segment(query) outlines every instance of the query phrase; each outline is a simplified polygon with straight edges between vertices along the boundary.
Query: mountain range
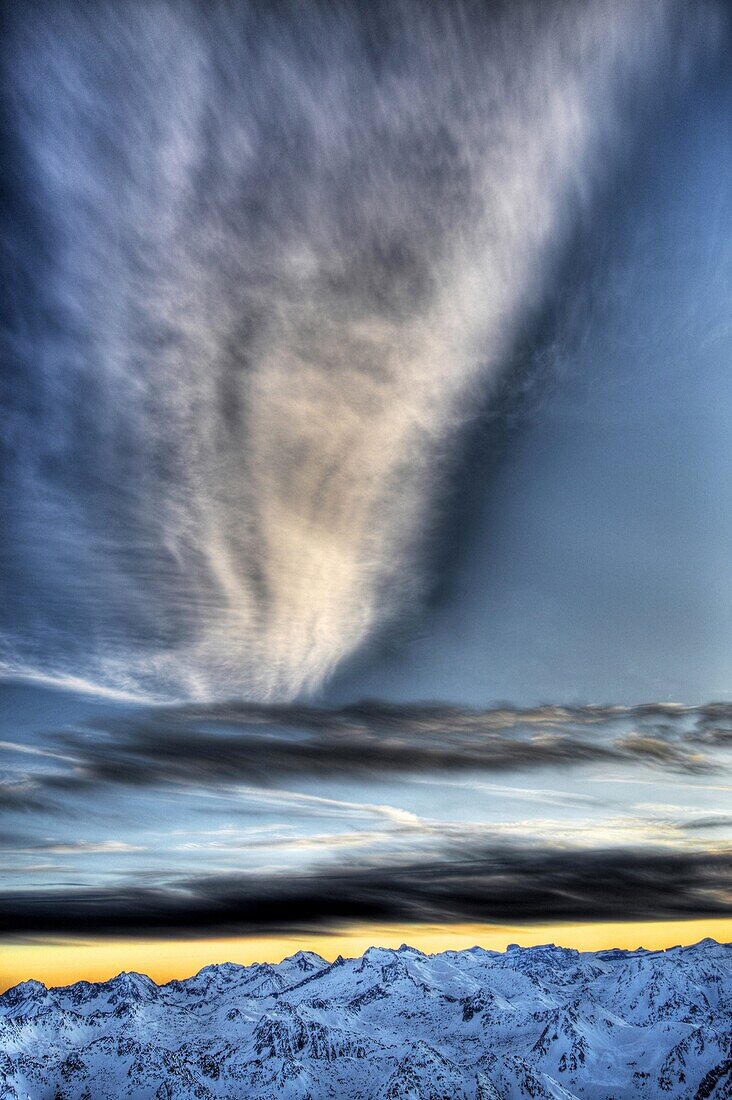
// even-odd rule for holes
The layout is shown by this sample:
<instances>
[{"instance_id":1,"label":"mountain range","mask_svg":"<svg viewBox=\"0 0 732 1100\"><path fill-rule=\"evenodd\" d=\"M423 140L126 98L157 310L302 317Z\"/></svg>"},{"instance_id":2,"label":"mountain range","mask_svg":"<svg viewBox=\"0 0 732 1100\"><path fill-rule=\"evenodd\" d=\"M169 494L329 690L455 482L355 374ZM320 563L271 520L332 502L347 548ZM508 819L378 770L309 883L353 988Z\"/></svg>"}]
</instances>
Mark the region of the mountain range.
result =
<instances>
[{"instance_id":1,"label":"mountain range","mask_svg":"<svg viewBox=\"0 0 732 1100\"><path fill-rule=\"evenodd\" d=\"M187 980L159 984L139 973L123 973L108 981L51 988L31 979L8 990L0 999L0 1094L4 1100L443 1100L623 1100L632 1096L649 1100L729 1100L732 1096L732 946L705 940L693 946L656 951L614 949L593 953L549 945L495 952L478 948L427 955L404 944L399 950L370 948L362 957L329 962L306 950L275 964L212 964Z\"/></svg>"}]
</instances>

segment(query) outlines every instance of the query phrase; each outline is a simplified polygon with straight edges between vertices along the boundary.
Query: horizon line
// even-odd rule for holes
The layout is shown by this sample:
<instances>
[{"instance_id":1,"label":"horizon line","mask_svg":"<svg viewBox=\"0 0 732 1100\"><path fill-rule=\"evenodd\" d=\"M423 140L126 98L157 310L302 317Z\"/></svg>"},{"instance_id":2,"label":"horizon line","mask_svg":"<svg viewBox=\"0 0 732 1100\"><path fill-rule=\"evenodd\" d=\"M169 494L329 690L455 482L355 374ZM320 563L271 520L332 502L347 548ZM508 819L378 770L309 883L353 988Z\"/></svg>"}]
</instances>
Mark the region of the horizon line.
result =
<instances>
[{"instance_id":1,"label":"horizon line","mask_svg":"<svg viewBox=\"0 0 732 1100\"><path fill-rule=\"evenodd\" d=\"M722 947L732 947L732 918L700 919L682 921L561 923L527 926L458 925L454 926L382 925L370 928L354 927L335 934L322 933L314 936L222 937L181 941L154 940L84 941L65 940L0 943L0 996L25 981L36 981L48 989L64 988L82 981L100 985L124 974L142 974L160 987L174 980L186 981L210 966L276 966L301 952L315 953L331 967L338 958L344 961L360 958L370 949L397 952L401 945L428 957L477 949L494 955L505 955L512 945L524 950L551 946L588 955L610 951L660 953L678 948L689 949L709 940Z\"/></svg>"}]
</instances>

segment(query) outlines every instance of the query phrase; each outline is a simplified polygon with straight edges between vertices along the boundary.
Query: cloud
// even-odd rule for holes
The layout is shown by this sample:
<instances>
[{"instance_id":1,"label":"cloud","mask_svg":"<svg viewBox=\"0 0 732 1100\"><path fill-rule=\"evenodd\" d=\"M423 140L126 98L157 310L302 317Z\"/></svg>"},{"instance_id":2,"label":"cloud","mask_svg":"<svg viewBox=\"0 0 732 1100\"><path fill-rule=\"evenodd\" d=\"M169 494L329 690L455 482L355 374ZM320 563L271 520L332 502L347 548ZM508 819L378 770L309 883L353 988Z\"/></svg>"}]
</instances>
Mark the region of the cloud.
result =
<instances>
[{"instance_id":1,"label":"cloud","mask_svg":"<svg viewBox=\"0 0 732 1100\"><path fill-rule=\"evenodd\" d=\"M16 834L14 837L8 837L8 843L3 846L6 855L29 855L35 853L54 855L94 855L98 854L113 855L145 851L142 846L129 844L118 840L87 841L83 840L77 840L61 842L49 838L41 841L33 841L25 844Z\"/></svg>"},{"instance_id":2,"label":"cloud","mask_svg":"<svg viewBox=\"0 0 732 1100\"><path fill-rule=\"evenodd\" d=\"M22 120L7 161L8 213L0 223L8 320L1 334L10 383L2 431L5 475L0 660L6 672L150 698L219 698L233 690L254 698L287 698L318 687L337 665L423 593L429 569L425 548L441 484L465 422L495 384L548 290L557 257L644 111L716 41L722 6L605 2L427 5L404 0L391 4L200 5L192 2L76 5L52 1L8 17L2 59L13 119Z\"/></svg>"},{"instance_id":3,"label":"cloud","mask_svg":"<svg viewBox=\"0 0 732 1100\"><path fill-rule=\"evenodd\" d=\"M20 811L29 812L42 810L45 805L37 782L26 779L15 781L11 779L0 781L0 812L5 811L15 812Z\"/></svg>"},{"instance_id":4,"label":"cloud","mask_svg":"<svg viewBox=\"0 0 732 1100\"><path fill-rule=\"evenodd\" d=\"M690 831L719 829L732 830L732 814L702 814L685 821L679 823L677 828Z\"/></svg>"},{"instance_id":5,"label":"cloud","mask_svg":"<svg viewBox=\"0 0 732 1100\"><path fill-rule=\"evenodd\" d=\"M385 778L411 774L444 775L450 772L510 773L547 768L572 768L593 764L642 764L688 774L718 771L725 744L716 733L731 718L732 704L686 707L664 704L623 707L592 706L470 709L432 704L389 704L371 701L335 709L302 705L274 706L232 702L220 705L152 708L128 718L98 719L93 726L53 734L51 740L57 764L53 771L29 774L27 783L50 794L108 786L139 787L165 786L226 789L242 784L271 786L286 778L315 777Z\"/></svg>"},{"instance_id":6,"label":"cloud","mask_svg":"<svg viewBox=\"0 0 732 1100\"><path fill-rule=\"evenodd\" d=\"M436 858L418 861L366 861L278 875L214 875L176 880L164 886L5 890L0 897L0 935L180 936L250 934L268 934L279 928L315 932L348 922L509 923L542 921L659 920L732 915L732 855L727 851L588 851L509 847L461 846L446 849Z\"/></svg>"},{"instance_id":7,"label":"cloud","mask_svg":"<svg viewBox=\"0 0 732 1100\"><path fill-rule=\"evenodd\" d=\"M724 769L729 740L724 733L732 718L732 703L692 707L655 703L638 706L546 706L527 708L504 706L479 710L434 704L389 704L372 700L345 707L276 706L231 701L223 704L148 708L125 716L98 716L92 725L49 733L20 759L34 765L18 771L16 745L0 746L0 761L5 757L5 780L0 786L0 812L81 813L79 797L108 789L170 789L202 794L214 792L220 801L228 793L256 795L260 805L264 788L271 806L314 816L354 814L396 818L404 812L395 807L358 803L276 789L283 782L312 778L391 780L397 776L435 778L446 783L449 775L505 775L550 768L563 770L603 764L633 769L633 782L644 781L635 765L700 777Z\"/></svg>"},{"instance_id":8,"label":"cloud","mask_svg":"<svg viewBox=\"0 0 732 1100\"><path fill-rule=\"evenodd\" d=\"M246 788L237 783L235 788L237 797L246 796L249 809L255 808L259 812L274 809L279 813L291 811L299 817L311 816L319 819L326 817L365 819L377 818L392 826L410 827L419 823L418 817L409 811L390 805L357 802L296 791L269 789L265 791L257 787Z\"/></svg>"}]
</instances>

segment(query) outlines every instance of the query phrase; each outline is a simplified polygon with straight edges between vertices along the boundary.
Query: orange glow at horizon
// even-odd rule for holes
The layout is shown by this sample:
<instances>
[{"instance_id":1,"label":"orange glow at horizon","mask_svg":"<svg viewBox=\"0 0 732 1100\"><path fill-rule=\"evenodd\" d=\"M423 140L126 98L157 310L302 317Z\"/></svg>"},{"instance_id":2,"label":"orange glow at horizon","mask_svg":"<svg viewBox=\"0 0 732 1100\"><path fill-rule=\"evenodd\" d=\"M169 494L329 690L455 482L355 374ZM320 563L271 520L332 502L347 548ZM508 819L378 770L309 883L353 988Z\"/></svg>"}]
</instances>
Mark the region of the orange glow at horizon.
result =
<instances>
[{"instance_id":1,"label":"orange glow at horizon","mask_svg":"<svg viewBox=\"0 0 732 1100\"><path fill-rule=\"evenodd\" d=\"M555 924L525 926L465 925L438 926L420 925L362 925L328 933L188 940L113 940L6 943L0 945L0 991L31 977L50 985L64 985L82 979L104 981L127 969L149 974L157 983L190 976L207 964L229 961L247 964L254 962L277 962L301 949L313 950L330 961L340 954L346 957L360 956L369 946L397 947L403 942L429 953L475 946L504 951L509 942L529 946L550 942L584 951L607 949L611 947L661 949L679 944L688 945L708 936L721 942L732 942L732 918L655 922Z\"/></svg>"}]
</instances>

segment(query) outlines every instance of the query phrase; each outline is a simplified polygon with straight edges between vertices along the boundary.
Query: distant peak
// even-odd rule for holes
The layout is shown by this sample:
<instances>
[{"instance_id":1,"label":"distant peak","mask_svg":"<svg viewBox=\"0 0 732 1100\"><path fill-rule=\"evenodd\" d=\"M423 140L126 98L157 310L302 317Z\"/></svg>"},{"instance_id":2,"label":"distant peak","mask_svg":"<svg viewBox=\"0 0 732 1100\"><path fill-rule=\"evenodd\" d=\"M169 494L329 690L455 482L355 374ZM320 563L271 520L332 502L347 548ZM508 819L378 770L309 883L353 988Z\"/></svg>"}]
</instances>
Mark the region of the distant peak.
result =
<instances>
[{"instance_id":1,"label":"distant peak","mask_svg":"<svg viewBox=\"0 0 732 1100\"><path fill-rule=\"evenodd\" d=\"M8 989L2 996L16 998L31 996L48 992L47 987L41 982L34 979L28 979Z\"/></svg>"},{"instance_id":2,"label":"distant peak","mask_svg":"<svg viewBox=\"0 0 732 1100\"><path fill-rule=\"evenodd\" d=\"M197 972L196 977L221 974L229 976L240 972L246 969L244 965L231 962L224 962L222 963L210 964L202 968Z\"/></svg>"},{"instance_id":3,"label":"distant peak","mask_svg":"<svg viewBox=\"0 0 732 1100\"><path fill-rule=\"evenodd\" d=\"M516 952L531 953L560 952L572 951L572 948L560 947L553 943L549 943L534 945L524 946L514 943L507 945L506 951L512 953Z\"/></svg>"},{"instance_id":4,"label":"distant peak","mask_svg":"<svg viewBox=\"0 0 732 1100\"><path fill-rule=\"evenodd\" d=\"M327 965L327 961L317 953L309 950L300 950L292 955L288 956L281 961L284 963L290 962L297 963L302 962L317 963Z\"/></svg>"},{"instance_id":5,"label":"distant peak","mask_svg":"<svg viewBox=\"0 0 732 1100\"><path fill-rule=\"evenodd\" d=\"M155 984L149 976L138 972L130 972L122 971L109 981L112 983L123 985L146 985Z\"/></svg>"},{"instance_id":6,"label":"distant peak","mask_svg":"<svg viewBox=\"0 0 732 1100\"><path fill-rule=\"evenodd\" d=\"M382 956L390 956L394 954L394 949L375 946L370 946L364 953L364 958L372 959L373 958L378 958Z\"/></svg>"}]
</instances>

